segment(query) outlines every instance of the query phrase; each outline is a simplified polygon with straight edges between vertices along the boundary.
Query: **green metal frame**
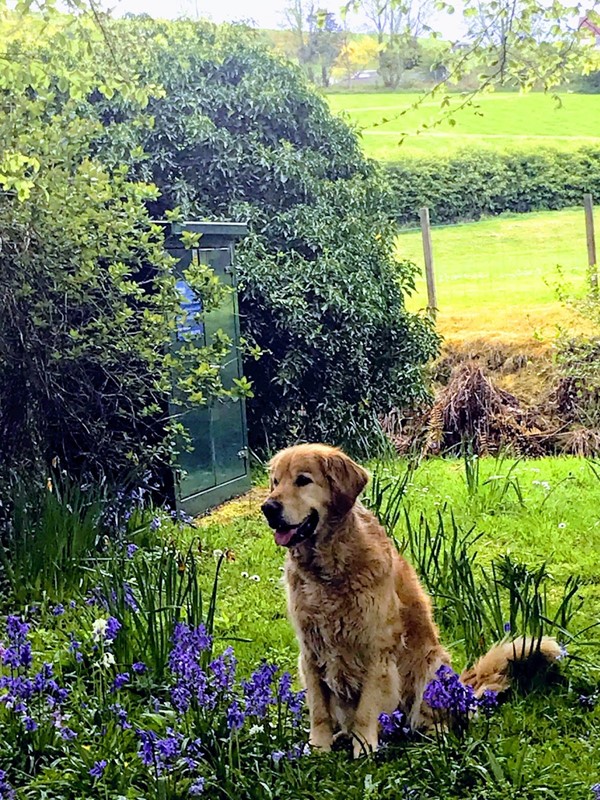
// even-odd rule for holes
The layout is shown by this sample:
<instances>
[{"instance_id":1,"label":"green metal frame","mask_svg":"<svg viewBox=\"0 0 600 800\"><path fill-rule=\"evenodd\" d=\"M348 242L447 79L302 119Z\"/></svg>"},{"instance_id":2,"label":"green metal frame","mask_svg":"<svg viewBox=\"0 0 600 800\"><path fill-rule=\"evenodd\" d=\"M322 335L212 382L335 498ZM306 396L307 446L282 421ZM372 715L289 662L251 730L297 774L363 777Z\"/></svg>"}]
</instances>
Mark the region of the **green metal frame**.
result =
<instances>
[{"instance_id":1,"label":"green metal frame","mask_svg":"<svg viewBox=\"0 0 600 800\"><path fill-rule=\"evenodd\" d=\"M206 407L183 412L173 396L169 405L170 413L181 418L197 448L191 452L181 453L179 467L175 469L175 506L194 517L225 501L249 490L251 485L245 404L243 400L215 400ZM212 265L218 277L236 287L235 262L235 243L248 232L245 224L227 222L187 222L169 224L166 234L166 249L179 260L174 272L178 275L193 256L201 259ZM234 342L234 354L224 365L224 382L242 375L242 364L239 350L240 330L237 292L232 292L231 306L204 315L203 343L212 330L226 327ZM184 249L180 235L185 231L201 234L199 246L193 250Z\"/></svg>"}]
</instances>

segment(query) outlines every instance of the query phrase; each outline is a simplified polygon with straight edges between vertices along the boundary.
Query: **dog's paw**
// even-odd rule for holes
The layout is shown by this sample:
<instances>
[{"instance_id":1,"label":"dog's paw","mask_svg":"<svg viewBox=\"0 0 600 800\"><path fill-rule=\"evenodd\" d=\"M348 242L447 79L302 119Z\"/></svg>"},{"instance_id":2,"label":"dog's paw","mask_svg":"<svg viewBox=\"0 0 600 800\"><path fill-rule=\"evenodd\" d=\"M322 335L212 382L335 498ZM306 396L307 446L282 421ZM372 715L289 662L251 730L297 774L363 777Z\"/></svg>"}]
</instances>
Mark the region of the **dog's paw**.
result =
<instances>
[{"instance_id":1,"label":"dog's paw","mask_svg":"<svg viewBox=\"0 0 600 800\"><path fill-rule=\"evenodd\" d=\"M330 752L333 741L332 731L330 727L325 725L320 725L311 729L309 739L309 745L323 752Z\"/></svg>"},{"instance_id":2,"label":"dog's paw","mask_svg":"<svg viewBox=\"0 0 600 800\"><path fill-rule=\"evenodd\" d=\"M353 755L355 759L367 755L374 753L378 750L378 739L377 732L366 732L362 733L355 730L353 733Z\"/></svg>"}]
</instances>

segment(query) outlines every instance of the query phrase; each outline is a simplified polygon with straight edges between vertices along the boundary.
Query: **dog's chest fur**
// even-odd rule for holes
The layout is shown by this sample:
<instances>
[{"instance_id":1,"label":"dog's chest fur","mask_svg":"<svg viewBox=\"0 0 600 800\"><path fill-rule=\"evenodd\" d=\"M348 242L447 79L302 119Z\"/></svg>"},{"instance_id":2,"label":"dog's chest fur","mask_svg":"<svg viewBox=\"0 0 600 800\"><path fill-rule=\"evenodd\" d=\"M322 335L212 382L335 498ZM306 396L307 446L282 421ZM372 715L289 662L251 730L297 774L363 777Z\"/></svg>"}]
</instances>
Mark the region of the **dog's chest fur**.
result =
<instances>
[{"instance_id":1,"label":"dog's chest fur","mask_svg":"<svg viewBox=\"0 0 600 800\"><path fill-rule=\"evenodd\" d=\"M360 692L365 671L371 659L377 658L386 645L386 638L392 644L394 636L382 623L388 616L398 618L387 606L389 598L394 597L387 584L390 579L389 565L381 558L372 561L362 558L360 562L339 564L325 558L320 562L303 563L290 555L286 570L289 612L300 641L303 657L311 660L324 682L335 695L350 701Z\"/></svg>"}]
</instances>

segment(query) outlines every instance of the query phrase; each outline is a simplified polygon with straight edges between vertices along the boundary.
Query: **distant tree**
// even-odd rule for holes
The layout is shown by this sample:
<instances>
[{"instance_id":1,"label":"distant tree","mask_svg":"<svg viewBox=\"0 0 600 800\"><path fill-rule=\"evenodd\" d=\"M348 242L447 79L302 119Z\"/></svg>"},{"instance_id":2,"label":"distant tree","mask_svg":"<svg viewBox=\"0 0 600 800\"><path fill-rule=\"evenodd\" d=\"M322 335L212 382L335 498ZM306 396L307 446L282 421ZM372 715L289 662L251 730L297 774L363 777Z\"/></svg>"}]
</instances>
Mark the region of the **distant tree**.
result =
<instances>
[{"instance_id":1,"label":"distant tree","mask_svg":"<svg viewBox=\"0 0 600 800\"><path fill-rule=\"evenodd\" d=\"M449 49L437 71L439 86L449 82L455 83L467 75L480 74L472 95L465 97L464 103L470 103L474 94L488 86L515 85L526 90L536 86L547 90L558 86L577 72L589 71L589 64L593 57L592 48L581 47L582 37L578 30L578 21L586 11L582 3L567 5L557 0L548 3L537 0L464 0L463 11L468 30L459 47ZM403 57L402 49L408 44L415 44L427 32L432 33L430 19L433 8L428 2L420 4L415 0L353 0L346 8L363 11L371 21L378 36L387 43L382 53L382 67L386 83L392 87L397 80L399 71L412 65L420 53L409 52ZM435 3L437 18L445 9L452 14L455 9L444 0Z\"/></svg>"},{"instance_id":2,"label":"distant tree","mask_svg":"<svg viewBox=\"0 0 600 800\"><path fill-rule=\"evenodd\" d=\"M370 36L363 36L359 38L351 38L347 37L335 63L335 68L341 71L345 80L349 83L352 77L359 71L366 68L373 60L377 58L379 51L379 47L376 41Z\"/></svg>"},{"instance_id":3,"label":"distant tree","mask_svg":"<svg viewBox=\"0 0 600 800\"><path fill-rule=\"evenodd\" d=\"M308 19L309 31L305 54L304 63L313 67L313 76L308 75L314 82L315 78L314 68L318 71L320 78L317 82L326 88L330 84L332 68L344 45L344 34L333 13L323 8L318 8Z\"/></svg>"},{"instance_id":4,"label":"distant tree","mask_svg":"<svg viewBox=\"0 0 600 800\"><path fill-rule=\"evenodd\" d=\"M396 0L366 0L355 7L363 11L374 26L380 46L380 61L379 72L386 87L397 88L404 72L415 68L420 62L422 55L422 48L419 39L430 31L430 17L434 7L434 0L404 0L400 3Z\"/></svg>"}]
</instances>

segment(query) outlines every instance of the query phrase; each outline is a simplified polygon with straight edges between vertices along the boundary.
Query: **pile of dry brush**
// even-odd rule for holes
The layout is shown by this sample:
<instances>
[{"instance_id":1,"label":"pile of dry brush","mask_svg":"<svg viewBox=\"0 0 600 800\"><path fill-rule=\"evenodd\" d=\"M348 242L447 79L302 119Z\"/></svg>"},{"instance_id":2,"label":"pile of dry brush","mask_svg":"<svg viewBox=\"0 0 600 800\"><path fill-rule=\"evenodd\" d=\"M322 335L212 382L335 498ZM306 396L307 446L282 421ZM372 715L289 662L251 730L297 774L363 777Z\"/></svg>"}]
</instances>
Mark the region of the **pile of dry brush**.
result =
<instances>
[{"instance_id":1,"label":"pile of dry brush","mask_svg":"<svg viewBox=\"0 0 600 800\"><path fill-rule=\"evenodd\" d=\"M526 409L514 395L498 387L476 362L461 363L453 369L447 384L438 392L434 404L419 416L408 421L400 413L392 413L382 419L382 427L400 454L415 450L424 455L459 453L466 442L477 455L495 454L501 450L511 451L518 455L539 456L563 452L587 457L600 455L600 430L583 426L577 416L577 400L582 388L573 384L571 378L561 378L543 403Z\"/></svg>"}]
</instances>

